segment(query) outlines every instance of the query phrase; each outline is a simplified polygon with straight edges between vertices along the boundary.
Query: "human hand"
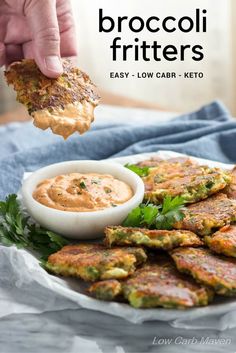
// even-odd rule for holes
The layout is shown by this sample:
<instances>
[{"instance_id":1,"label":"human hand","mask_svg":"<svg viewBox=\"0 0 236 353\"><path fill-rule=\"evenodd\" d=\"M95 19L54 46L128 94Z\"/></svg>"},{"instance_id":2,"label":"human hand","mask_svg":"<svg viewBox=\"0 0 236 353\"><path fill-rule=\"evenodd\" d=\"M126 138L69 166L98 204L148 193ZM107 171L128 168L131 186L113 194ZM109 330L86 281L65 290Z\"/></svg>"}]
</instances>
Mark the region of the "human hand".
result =
<instances>
[{"instance_id":1,"label":"human hand","mask_svg":"<svg viewBox=\"0 0 236 353\"><path fill-rule=\"evenodd\" d=\"M58 77L63 71L60 58L63 57L75 56L77 53L75 31L71 8L69 0L0 0L0 67L4 65L8 65L12 62L26 58L34 58L41 71L47 76L53 78Z\"/></svg>"}]
</instances>

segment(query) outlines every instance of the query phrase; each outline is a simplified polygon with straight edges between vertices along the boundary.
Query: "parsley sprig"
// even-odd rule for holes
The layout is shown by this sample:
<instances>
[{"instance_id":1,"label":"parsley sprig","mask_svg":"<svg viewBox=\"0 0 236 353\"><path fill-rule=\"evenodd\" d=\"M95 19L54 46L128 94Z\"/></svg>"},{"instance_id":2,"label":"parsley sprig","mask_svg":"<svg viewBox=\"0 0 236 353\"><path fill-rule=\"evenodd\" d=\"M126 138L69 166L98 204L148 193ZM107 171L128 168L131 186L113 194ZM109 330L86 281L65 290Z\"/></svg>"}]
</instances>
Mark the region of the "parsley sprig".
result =
<instances>
[{"instance_id":1,"label":"parsley sprig","mask_svg":"<svg viewBox=\"0 0 236 353\"><path fill-rule=\"evenodd\" d=\"M131 211L123 223L123 226L128 227L138 227L152 229L165 229L169 230L173 228L174 223L182 220L184 216L183 212L184 208L184 198L178 196L174 198L169 197L165 197L162 204L158 205L150 204L142 204L136 208Z\"/></svg>"},{"instance_id":2,"label":"parsley sprig","mask_svg":"<svg viewBox=\"0 0 236 353\"><path fill-rule=\"evenodd\" d=\"M149 173L149 169L151 168L147 167L140 167L136 165L128 164L126 164L125 167L129 169L141 177L146 177Z\"/></svg>"},{"instance_id":3,"label":"parsley sprig","mask_svg":"<svg viewBox=\"0 0 236 353\"><path fill-rule=\"evenodd\" d=\"M7 197L5 201L0 201L0 243L7 246L15 245L19 248L27 248L36 251L40 255L42 260L46 260L49 255L61 249L64 245L68 244L67 240L59 235L45 229L40 226L35 224L31 222L29 217L26 217L23 213L20 208L19 202L17 200L17 195L12 194Z\"/></svg>"}]
</instances>

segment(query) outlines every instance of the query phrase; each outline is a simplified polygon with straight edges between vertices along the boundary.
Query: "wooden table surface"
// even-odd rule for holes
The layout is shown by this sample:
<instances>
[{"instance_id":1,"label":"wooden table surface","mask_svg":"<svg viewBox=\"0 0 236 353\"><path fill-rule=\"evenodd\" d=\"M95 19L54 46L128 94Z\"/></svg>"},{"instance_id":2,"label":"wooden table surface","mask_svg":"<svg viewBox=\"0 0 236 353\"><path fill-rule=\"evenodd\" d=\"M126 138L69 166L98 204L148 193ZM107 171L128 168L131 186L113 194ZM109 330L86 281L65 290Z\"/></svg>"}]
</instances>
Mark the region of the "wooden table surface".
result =
<instances>
[{"instance_id":1,"label":"wooden table surface","mask_svg":"<svg viewBox=\"0 0 236 353\"><path fill-rule=\"evenodd\" d=\"M102 98L101 100L101 104L116 105L116 106L131 107L141 108L152 109L164 110L162 107L157 104L154 104L145 102L138 100L132 99L122 96L114 94L112 94L104 91L99 93ZM27 111L22 105L18 105L20 106L13 110L0 115L0 124L4 124L15 121L26 121L31 119L27 112Z\"/></svg>"}]
</instances>

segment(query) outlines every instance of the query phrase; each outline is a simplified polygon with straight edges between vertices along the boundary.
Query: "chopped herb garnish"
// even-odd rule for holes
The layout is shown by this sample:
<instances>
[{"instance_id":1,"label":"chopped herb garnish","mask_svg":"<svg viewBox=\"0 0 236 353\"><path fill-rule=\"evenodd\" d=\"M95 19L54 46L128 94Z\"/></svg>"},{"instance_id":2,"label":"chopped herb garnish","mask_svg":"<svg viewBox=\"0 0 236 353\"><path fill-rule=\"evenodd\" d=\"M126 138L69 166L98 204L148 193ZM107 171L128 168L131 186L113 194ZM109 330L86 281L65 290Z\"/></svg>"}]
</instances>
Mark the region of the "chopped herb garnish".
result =
<instances>
[{"instance_id":1,"label":"chopped herb garnish","mask_svg":"<svg viewBox=\"0 0 236 353\"><path fill-rule=\"evenodd\" d=\"M111 193L112 192L111 188L107 187L104 187L105 194L106 193Z\"/></svg>"},{"instance_id":2,"label":"chopped herb garnish","mask_svg":"<svg viewBox=\"0 0 236 353\"><path fill-rule=\"evenodd\" d=\"M51 113L53 113L53 108L52 107L48 107L48 111Z\"/></svg>"},{"instance_id":3,"label":"chopped herb garnish","mask_svg":"<svg viewBox=\"0 0 236 353\"><path fill-rule=\"evenodd\" d=\"M148 175L149 173L149 169L151 168L147 167L140 167L136 165L134 165L126 164L125 167L129 169L141 177L144 177Z\"/></svg>"},{"instance_id":4,"label":"chopped herb garnish","mask_svg":"<svg viewBox=\"0 0 236 353\"><path fill-rule=\"evenodd\" d=\"M138 207L132 210L127 217L123 223L123 226L130 227L138 227L152 229L172 229L175 222L182 220L184 216L183 212L184 208L184 199L178 196L174 198L166 197L163 201L163 203L159 205L147 204L142 204Z\"/></svg>"},{"instance_id":5,"label":"chopped herb garnish","mask_svg":"<svg viewBox=\"0 0 236 353\"><path fill-rule=\"evenodd\" d=\"M81 189L86 189L86 185L84 181L81 181L83 182L79 182L81 183L79 184Z\"/></svg>"},{"instance_id":6,"label":"chopped herb garnish","mask_svg":"<svg viewBox=\"0 0 236 353\"><path fill-rule=\"evenodd\" d=\"M92 180L92 182L90 183L95 184L100 184L102 182L99 180Z\"/></svg>"}]
</instances>

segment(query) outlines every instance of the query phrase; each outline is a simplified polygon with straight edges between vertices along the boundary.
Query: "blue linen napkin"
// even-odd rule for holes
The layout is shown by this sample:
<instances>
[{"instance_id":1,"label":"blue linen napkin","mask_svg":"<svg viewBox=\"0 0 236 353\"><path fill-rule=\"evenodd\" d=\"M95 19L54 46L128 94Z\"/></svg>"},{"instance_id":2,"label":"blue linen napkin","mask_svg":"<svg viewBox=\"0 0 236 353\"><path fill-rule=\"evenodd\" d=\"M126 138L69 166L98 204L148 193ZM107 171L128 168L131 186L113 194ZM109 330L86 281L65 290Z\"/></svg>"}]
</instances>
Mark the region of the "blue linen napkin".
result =
<instances>
[{"instance_id":1,"label":"blue linen napkin","mask_svg":"<svg viewBox=\"0 0 236 353\"><path fill-rule=\"evenodd\" d=\"M54 163L67 160L95 159L96 160L127 155L160 150L170 150L227 163L236 163L236 121L230 115L226 108L220 102L214 102L193 113L186 114L167 122L149 125L147 120L136 126L131 125L95 124L91 130L82 136L75 135L65 142L62 138L40 130L33 127L32 123L14 124L0 127L0 139L1 143L0 156L0 200L10 193L17 192L21 184L22 176L25 171L33 171L41 167Z\"/></svg>"}]
</instances>

